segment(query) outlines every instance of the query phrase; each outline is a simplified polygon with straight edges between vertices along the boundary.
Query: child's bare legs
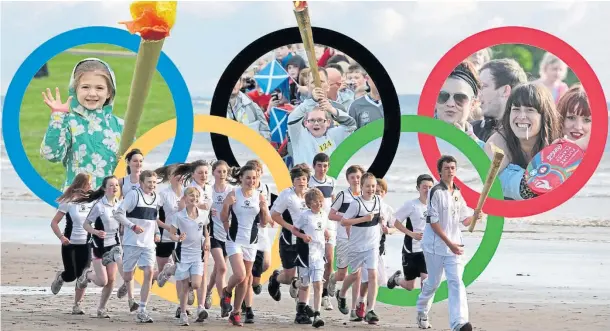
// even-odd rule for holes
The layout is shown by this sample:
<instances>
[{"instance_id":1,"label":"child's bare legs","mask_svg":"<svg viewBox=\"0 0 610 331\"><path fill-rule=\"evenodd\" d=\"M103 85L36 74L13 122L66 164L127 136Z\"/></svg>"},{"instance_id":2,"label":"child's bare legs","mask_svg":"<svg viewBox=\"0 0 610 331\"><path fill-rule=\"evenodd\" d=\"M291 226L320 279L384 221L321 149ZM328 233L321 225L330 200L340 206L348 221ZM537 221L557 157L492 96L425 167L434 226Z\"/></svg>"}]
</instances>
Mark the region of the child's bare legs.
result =
<instances>
[{"instance_id":1,"label":"child's bare legs","mask_svg":"<svg viewBox=\"0 0 610 331\"><path fill-rule=\"evenodd\" d=\"M367 311L375 310L374 309L377 295L378 291L377 280L377 269L370 269L366 270L362 270L365 272L368 272L368 283L366 284L370 284L372 285L370 289L368 289L367 304Z\"/></svg>"},{"instance_id":2,"label":"child's bare legs","mask_svg":"<svg viewBox=\"0 0 610 331\"><path fill-rule=\"evenodd\" d=\"M314 296L314 312L318 312L320 311L322 295L322 282L313 282Z\"/></svg>"}]
</instances>

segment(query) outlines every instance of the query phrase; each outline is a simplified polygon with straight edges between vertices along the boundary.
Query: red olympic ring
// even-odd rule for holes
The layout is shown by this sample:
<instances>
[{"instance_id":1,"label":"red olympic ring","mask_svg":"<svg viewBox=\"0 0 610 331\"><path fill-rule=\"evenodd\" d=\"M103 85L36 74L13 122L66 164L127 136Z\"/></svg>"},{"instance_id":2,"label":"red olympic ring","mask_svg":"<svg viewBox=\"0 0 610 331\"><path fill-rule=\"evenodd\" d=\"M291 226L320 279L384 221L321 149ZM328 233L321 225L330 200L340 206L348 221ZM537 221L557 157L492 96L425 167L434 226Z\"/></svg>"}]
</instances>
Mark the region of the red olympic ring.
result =
<instances>
[{"instance_id":1,"label":"red olympic ring","mask_svg":"<svg viewBox=\"0 0 610 331\"><path fill-rule=\"evenodd\" d=\"M464 39L443 56L433 69L422 90L417 115L433 117L437 96L443 84L455 66L478 50L500 44L525 44L541 48L561 58L573 71L580 80L588 95L592 113L592 125L590 142L584 157L576 172L558 189L532 199L519 201L503 200L488 198L485 203L483 210L486 214L515 218L536 215L550 210L562 204L575 195L589 180L600 163L604 150L608 132L608 111L606 101L602 87L595 73L584 58L573 48L561 39L542 31L524 27L501 27L483 31ZM436 162L441 156L435 137L423 134L418 134L419 145L427 165L437 179ZM480 193L476 192L462 182L456 179L467 204L471 208L476 208Z\"/></svg>"}]
</instances>

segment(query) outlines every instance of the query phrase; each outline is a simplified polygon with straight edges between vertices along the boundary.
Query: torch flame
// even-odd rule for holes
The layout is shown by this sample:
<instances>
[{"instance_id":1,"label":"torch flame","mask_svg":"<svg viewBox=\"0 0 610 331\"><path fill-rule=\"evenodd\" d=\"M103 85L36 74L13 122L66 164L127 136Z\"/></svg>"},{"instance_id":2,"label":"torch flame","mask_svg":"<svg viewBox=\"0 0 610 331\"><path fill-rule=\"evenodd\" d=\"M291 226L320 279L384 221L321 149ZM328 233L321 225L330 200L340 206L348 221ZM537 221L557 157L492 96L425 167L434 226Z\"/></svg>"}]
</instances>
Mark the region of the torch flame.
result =
<instances>
[{"instance_id":1,"label":"torch flame","mask_svg":"<svg viewBox=\"0 0 610 331\"><path fill-rule=\"evenodd\" d=\"M300 11L305 9L306 7L307 9L307 1L293 1L294 6L296 11Z\"/></svg>"},{"instance_id":2,"label":"torch flame","mask_svg":"<svg viewBox=\"0 0 610 331\"><path fill-rule=\"evenodd\" d=\"M177 1L134 1L130 6L130 11L133 21L123 22L118 23L125 24L128 30L133 34L140 33L141 37L146 40L160 40L167 37L175 22Z\"/></svg>"}]
</instances>

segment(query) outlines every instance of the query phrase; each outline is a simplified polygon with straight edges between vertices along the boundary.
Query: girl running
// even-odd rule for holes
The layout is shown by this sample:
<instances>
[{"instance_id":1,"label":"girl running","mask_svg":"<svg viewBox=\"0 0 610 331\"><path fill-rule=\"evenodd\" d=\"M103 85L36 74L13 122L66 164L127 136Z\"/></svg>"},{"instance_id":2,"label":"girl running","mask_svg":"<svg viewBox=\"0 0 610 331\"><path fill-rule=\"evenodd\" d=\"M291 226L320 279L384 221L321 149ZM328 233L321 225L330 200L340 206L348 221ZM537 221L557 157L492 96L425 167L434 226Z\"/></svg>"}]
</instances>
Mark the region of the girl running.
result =
<instances>
[{"instance_id":1,"label":"girl running","mask_svg":"<svg viewBox=\"0 0 610 331\"><path fill-rule=\"evenodd\" d=\"M120 191L119 180L114 176L109 176L104 179L100 188L95 191L89 192L86 197L76 200L85 203L96 201L84 224L84 229L92 235L91 240L93 248L93 267L88 267L77 280L77 286L82 289L86 288L89 282L93 281L96 286L103 287L97 313L97 318L110 318L106 309L106 305L113 290L117 272L121 259L121 251L119 237L119 222L115 219L114 214L119 205L116 197Z\"/></svg>"},{"instance_id":2,"label":"girl running","mask_svg":"<svg viewBox=\"0 0 610 331\"><path fill-rule=\"evenodd\" d=\"M51 228L62 244L61 251L62 259L64 267L64 271L58 271L51 287L52 294L57 294L65 282L71 282L76 280L91 261L91 256L88 233L83 229L83 224L87 215L91 209L91 204L78 204L73 201L82 196L91 188L90 182L91 178L88 174L80 173L74 179L72 183L57 200L59 204L58 210L51 222ZM77 315L85 314L80 306L86 290L75 287L75 299L72 314ZM63 234L59 227L59 223L63 218L65 214L66 220L66 224Z\"/></svg>"},{"instance_id":3,"label":"girl running","mask_svg":"<svg viewBox=\"0 0 610 331\"><path fill-rule=\"evenodd\" d=\"M233 189L233 186L229 184L227 180L230 168L225 161L219 160L212 164L212 171L214 178L214 183L212 195L211 217L210 232L210 243L211 253L214 260L214 266L207 289L205 308L210 309L212 302L212 291L215 285L220 296L227 284L226 279L228 258L225 245L227 234L220 216L226 197ZM221 317L227 317L229 312L222 311Z\"/></svg>"},{"instance_id":4,"label":"girl running","mask_svg":"<svg viewBox=\"0 0 610 331\"><path fill-rule=\"evenodd\" d=\"M156 257L158 269L157 274L152 277L157 280L158 287L163 287L167 281L175 271L175 261L171 261L170 257L176 248L176 243L171 237L171 233L174 217L178 211L185 208L185 204L183 199L181 199L183 195L182 178L174 173L181 164L174 164L156 169L155 172L162 183L169 181L171 185L159 192L160 202L161 206L159 210L159 219L157 222L161 234L161 238L160 242L156 243ZM182 282L176 282L176 289L178 297L180 297ZM180 306L176 311L176 318L180 318Z\"/></svg>"},{"instance_id":5,"label":"girl running","mask_svg":"<svg viewBox=\"0 0 610 331\"><path fill-rule=\"evenodd\" d=\"M258 240L258 224L266 225L269 221L270 217L265 196L256 190L256 185L258 181L256 168L250 165L240 168L235 177L240 187L235 189L228 194L225 200L221 214L227 236L226 247L227 254L231 263L233 274L229 279L227 287L223 290L221 300L221 309L228 310L233 291L235 289L235 299L233 309L229 317L231 323L238 326L242 325L240 313L243 300L252 283L252 266L256 257L256 247ZM250 309L246 314L253 315ZM253 323L253 318L248 320Z\"/></svg>"},{"instance_id":6,"label":"girl running","mask_svg":"<svg viewBox=\"0 0 610 331\"><path fill-rule=\"evenodd\" d=\"M87 58L78 62L73 69L69 84L69 96L66 103L62 103L59 88L56 88L54 98L49 89L42 93L44 102L51 110L51 118L40 148L40 153L43 158L54 163L63 163L66 173L66 178L61 191L68 187L79 173L86 173L92 176L92 187L96 188L100 186L104 177L111 175L116 167L118 150L123 129L123 120L113 115L113 106L116 93L116 82L114 74L108 64L98 58Z\"/></svg>"},{"instance_id":7,"label":"girl running","mask_svg":"<svg viewBox=\"0 0 610 331\"><path fill-rule=\"evenodd\" d=\"M179 296L180 300L180 325L185 326L189 325L186 307L188 299L189 286L189 280L194 290L199 290L199 286L203 286L202 281L204 270L204 262L202 259L204 255L204 251L209 249L210 244L208 232L206 228L209 221L208 214L200 211L198 207L200 196L199 190L194 187L188 187L184 193L185 208L175 214L174 221L172 225L171 233L173 241L179 241L176 251L177 261L175 275L176 282L181 283L180 287L181 291ZM198 296L198 301L199 305L197 313L198 321L203 321L209 316L202 304L204 299ZM180 233L179 237L175 234Z\"/></svg>"}]
</instances>

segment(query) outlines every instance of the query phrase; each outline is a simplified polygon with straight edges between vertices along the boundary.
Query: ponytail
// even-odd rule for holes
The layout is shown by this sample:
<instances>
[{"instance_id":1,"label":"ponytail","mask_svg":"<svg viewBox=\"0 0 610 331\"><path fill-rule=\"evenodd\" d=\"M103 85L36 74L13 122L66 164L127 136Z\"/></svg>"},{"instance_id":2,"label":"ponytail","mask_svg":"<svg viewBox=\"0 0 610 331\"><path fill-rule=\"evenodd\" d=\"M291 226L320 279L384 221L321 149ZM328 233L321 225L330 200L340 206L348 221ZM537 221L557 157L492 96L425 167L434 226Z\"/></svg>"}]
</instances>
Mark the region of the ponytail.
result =
<instances>
[{"instance_id":1,"label":"ponytail","mask_svg":"<svg viewBox=\"0 0 610 331\"><path fill-rule=\"evenodd\" d=\"M187 182L192 181L192 176L197 168L201 166L209 167L210 165L207 161L203 160L198 160L191 163L187 163L181 164L177 167L173 173L175 175L180 176L183 178L183 182Z\"/></svg>"},{"instance_id":2,"label":"ponytail","mask_svg":"<svg viewBox=\"0 0 610 331\"><path fill-rule=\"evenodd\" d=\"M170 177L172 177L176 171L183 163L175 163L173 164L172 164L155 169L154 171L157 176L161 181L158 183L164 183L170 180Z\"/></svg>"},{"instance_id":3,"label":"ponytail","mask_svg":"<svg viewBox=\"0 0 610 331\"><path fill-rule=\"evenodd\" d=\"M89 203L100 199L104 196L105 192L105 189L109 180L112 179L117 179L116 176L112 175L113 176L108 176L103 179L102 184L97 190L91 190L87 192L75 200L73 201L76 203Z\"/></svg>"},{"instance_id":4,"label":"ponytail","mask_svg":"<svg viewBox=\"0 0 610 331\"><path fill-rule=\"evenodd\" d=\"M77 198L81 198L86 193L84 189L85 185L91 181L91 176L86 173L79 173L74 179L71 185L55 200L59 203L70 202Z\"/></svg>"},{"instance_id":5,"label":"ponytail","mask_svg":"<svg viewBox=\"0 0 610 331\"><path fill-rule=\"evenodd\" d=\"M231 185L241 185L241 176L247 171L252 171L256 172L257 171L257 167L253 165L249 164L247 164L241 167L232 167L230 170L230 176L233 180L234 181L229 181Z\"/></svg>"}]
</instances>

